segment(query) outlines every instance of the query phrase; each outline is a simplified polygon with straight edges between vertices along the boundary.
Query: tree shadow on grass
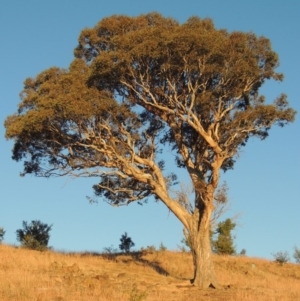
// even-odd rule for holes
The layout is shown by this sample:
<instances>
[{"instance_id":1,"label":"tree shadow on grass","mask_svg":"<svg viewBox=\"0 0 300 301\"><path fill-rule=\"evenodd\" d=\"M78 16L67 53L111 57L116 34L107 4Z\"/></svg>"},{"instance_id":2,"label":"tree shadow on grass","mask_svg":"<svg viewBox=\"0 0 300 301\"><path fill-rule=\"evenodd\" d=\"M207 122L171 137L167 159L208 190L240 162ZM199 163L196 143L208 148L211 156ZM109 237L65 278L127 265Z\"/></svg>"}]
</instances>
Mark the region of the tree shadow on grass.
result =
<instances>
[{"instance_id":1,"label":"tree shadow on grass","mask_svg":"<svg viewBox=\"0 0 300 301\"><path fill-rule=\"evenodd\" d=\"M142 265L147 266L153 269L158 273L165 276L169 276L170 274L163 268L161 266L158 261L152 261L142 258L142 256L147 254L147 252L143 251L136 251L138 252L121 253L105 252L101 253L95 252L85 252L80 255L83 256L90 256L101 257L107 260L116 262L121 261L124 263L135 262L138 264Z\"/></svg>"},{"instance_id":2,"label":"tree shadow on grass","mask_svg":"<svg viewBox=\"0 0 300 301\"><path fill-rule=\"evenodd\" d=\"M158 273L165 276L169 276L170 274L163 268L161 266L158 261L153 261L153 262L146 259L142 258L142 256L147 254L147 252L139 251L141 252L133 252L131 255L134 260L135 261L149 267L153 269Z\"/></svg>"}]
</instances>

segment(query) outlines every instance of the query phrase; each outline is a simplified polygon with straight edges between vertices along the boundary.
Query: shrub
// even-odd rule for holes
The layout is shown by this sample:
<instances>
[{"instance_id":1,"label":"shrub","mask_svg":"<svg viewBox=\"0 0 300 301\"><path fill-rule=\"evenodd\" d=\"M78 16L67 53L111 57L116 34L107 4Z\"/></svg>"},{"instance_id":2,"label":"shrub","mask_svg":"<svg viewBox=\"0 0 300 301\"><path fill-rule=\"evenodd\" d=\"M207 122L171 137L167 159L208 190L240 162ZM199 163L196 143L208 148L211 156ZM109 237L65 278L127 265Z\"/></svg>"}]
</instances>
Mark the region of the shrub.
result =
<instances>
[{"instance_id":1,"label":"shrub","mask_svg":"<svg viewBox=\"0 0 300 301\"><path fill-rule=\"evenodd\" d=\"M166 251L167 249L167 247L161 242L159 247L159 251Z\"/></svg>"},{"instance_id":2,"label":"shrub","mask_svg":"<svg viewBox=\"0 0 300 301\"><path fill-rule=\"evenodd\" d=\"M215 234L219 234L218 235L216 240L212 240L212 244L213 250L215 253L220 254L232 255L236 253L235 246L234 248L233 242L233 238L231 232L235 227L237 225L231 221L233 220L229 219L229 218L224 221L219 223L215 232Z\"/></svg>"},{"instance_id":3,"label":"shrub","mask_svg":"<svg viewBox=\"0 0 300 301\"><path fill-rule=\"evenodd\" d=\"M298 249L295 245L294 250L294 252L293 256L296 262L296 263L300 263L300 249Z\"/></svg>"},{"instance_id":4,"label":"shrub","mask_svg":"<svg viewBox=\"0 0 300 301\"><path fill-rule=\"evenodd\" d=\"M106 254L114 254L118 253L118 249L114 248L112 244L110 247L107 247L103 248L103 253Z\"/></svg>"},{"instance_id":5,"label":"shrub","mask_svg":"<svg viewBox=\"0 0 300 301\"><path fill-rule=\"evenodd\" d=\"M112 244L110 247L107 247L103 248L102 254L103 258L105 258L109 260L114 260L118 254L118 249L114 248Z\"/></svg>"},{"instance_id":6,"label":"shrub","mask_svg":"<svg viewBox=\"0 0 300 301\"><path fill-rule=\"evenodd\" d=\"M52 226L52 225L45 224L38 220L34 220L29 225L27 222L23 221L23 229L18 229L16 232L17 236L17 240L20 242L22 247L28 248L30 249L42 251L48 249L48 244L50 237L49 231L50 233Z\"/></svg>"},{"instance_id":7,"label":"shrub","mask_svg":"<svg viewBox=\"0 0 300 301\"><path fill-rule=\"evenodd\" d=\"M152 253L157 251L156 247L154 246L156 245L149 245L146 247L141 247L140 251L142 252L146 252L147 254L147 252ZM162 251L162 249L158 249L161 251ZM164 245L163 248L166 248Z\"/></svg>"},{"instance_id":8,"label":"shrub","mask_svg":"<svg viewBox=\"0 0 300 301\"><path fill-rule=\"evenodd\" d=\"M241 257L242 256L245 256L246 254L246 249L242 249L240 252Z\"/></svg>"},{"instance_id":9,"label":"shrub","mask_svg":"<svg viewBox=\"0 0 300 301\"><path fill-rule=\"evenodd\" d=\"M4 237L6 230L5 232L3 228L0 228L0 243L1 243Z\"/></svg>"},{"instance_id":10,"label":"shrub","mask_svg":"<svg viewBox=\"0 0 300 301\"><path fill-rule=\"evenodd\" d=\"M275 262L277 262L281 264L283 264L289 261L290 259L289 255L287 251L284 252L282 251L278 252L272 254L275 260Z\"/></svg>"},{"instance_id":11,"label":"shrub","mask_svg":"<svg viewBox=\"0 0 300 301\"><path fill-rule=\"evenodd\" d=\"M156 250L156 247L154 245L150 245L146 247L146 251L153 252L157 251Z\"/></svg>"},{"instance_id":12,"label":"shrub","mask_svg":"<svg viewBox=\"0 0 300 301\"><path fill-rule=\"evenodd\" d=\"M127 235L126 231L121 237L120 239L121 243L119 246L120 250L126 253L129 253L131 248L135 245L131 238L127 236Z\"/></svg>"}]
</instances>

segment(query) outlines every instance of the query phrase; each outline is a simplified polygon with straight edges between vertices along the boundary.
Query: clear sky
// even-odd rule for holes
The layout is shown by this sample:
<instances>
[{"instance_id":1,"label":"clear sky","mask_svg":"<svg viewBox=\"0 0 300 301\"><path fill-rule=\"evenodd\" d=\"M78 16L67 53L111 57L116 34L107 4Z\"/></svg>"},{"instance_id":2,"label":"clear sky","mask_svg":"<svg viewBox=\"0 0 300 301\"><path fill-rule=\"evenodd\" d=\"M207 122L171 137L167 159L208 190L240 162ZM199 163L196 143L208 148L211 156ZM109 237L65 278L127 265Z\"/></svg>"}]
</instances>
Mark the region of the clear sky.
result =
<instances>
[{"instance_id":1,"label":"clear sky","mask_svg":"<svg viewBox=\"0 0 300 301\"><path fill-rule=\"evenodd\" d=\"M293 108L300 112L299 98L300 40L300 4L299 0L280 1L242 0L217 0L213 1L193 0L180 1L176 0L112 0L108 1L94 0L53 0L49 1L29 0L25 1L9 0L0 0L0 101L1 105L0 116L1 123L0 132L0 226L7 230L4 243L17 244L15 231L22 227L22 221L40 220L53 226L49 244L58 250L75 251L101 251L105 247L113 246L118 248L120 235L126 231L135 243L137 249L151 245L158 246L162 242L170 249L175 250L183 237L181 225L172 214L160 203L151 202L143 206L133 204L127 207L113 208L101 200L95 205L90 205L85 197L92 195L93 180L82 179L72 180L67 178L45 179L28 176L21 178L22 164L11 160L12 141L6 141L3 124L6 117L16 111L23 82L28 77L34 77L43 70L53 66L63 67L67 68L73 57L73 53L80 31L86 27L93 27L101 18L116 14L124 14L134 16L144 13L155 11L183 22L193 15L213 18L216 28L225 28L229 30L252 31L258 35L264 35L270 39L274 49L279 55L281 64L278 70L286 75L283 83L267 83L262 90L270 103L282 92L286 93ZM238 252L245 247L249 256L272 258L271 252L287 251L292 255L294 245L300 246L300 125L298 117L294 123L284 128L274 128L266 141L253 140L244 148L234 170L222 175L222 180L228 181L231 210L224 218L240 213L235 241ZM190 180L180 173L182 182Z\"/></svg>"}]
</instances>

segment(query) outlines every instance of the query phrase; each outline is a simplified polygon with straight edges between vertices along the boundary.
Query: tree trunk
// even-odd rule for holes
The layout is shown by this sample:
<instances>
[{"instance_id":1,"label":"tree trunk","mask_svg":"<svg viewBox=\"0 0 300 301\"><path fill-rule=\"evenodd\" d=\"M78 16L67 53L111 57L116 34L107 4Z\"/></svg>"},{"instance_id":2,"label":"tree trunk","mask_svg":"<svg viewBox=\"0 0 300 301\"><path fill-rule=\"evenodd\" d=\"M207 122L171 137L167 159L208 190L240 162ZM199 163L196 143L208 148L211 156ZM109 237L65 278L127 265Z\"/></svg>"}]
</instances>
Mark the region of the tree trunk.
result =
<instances>
[{"instance_id":1,"label":"tree trunk","mask_svg":"<svg viewBox=\"0 0 300 301\"><path fill-rule=\"evenodd\" d=\"M194 213L192 218L191 229L189 229L190 241L192 251L194 268L194 277L192 283L196 286L200 288L206 288L210 287L218 289L222 288L218 282L216 278L215 272L212 260L212 251L210 241L210 223L211 209L205 206L202 210L196 210Z\"/></svg>"},{"instance_id":2,"label":"tree trunk","mask_svg":"<svg viewBox=\"0 0 300 301\"><path fill-rule=\"evenodd\" d=\"M210 242L209 231L207 233L203 231L199 231L198 235L191 237L191 243L193 247L192 250L194 269L194 276L192 282L195 285L200 288L206 288L210 287L215 288L221 288L221 286L218 282L216 278L215 272L212 260L212 254Z\"/></svg>"}]
</instances>

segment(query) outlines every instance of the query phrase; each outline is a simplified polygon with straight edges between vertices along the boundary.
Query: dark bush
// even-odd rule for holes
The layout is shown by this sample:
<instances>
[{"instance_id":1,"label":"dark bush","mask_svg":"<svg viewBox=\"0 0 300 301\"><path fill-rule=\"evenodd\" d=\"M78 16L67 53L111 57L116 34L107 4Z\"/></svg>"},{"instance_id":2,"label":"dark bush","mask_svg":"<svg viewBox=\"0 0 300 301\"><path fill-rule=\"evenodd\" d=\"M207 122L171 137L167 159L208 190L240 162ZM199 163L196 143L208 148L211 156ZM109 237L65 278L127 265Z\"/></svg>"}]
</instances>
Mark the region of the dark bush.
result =
<instances>
[{"instance_id":1,"label":"dark bush","mask_svg":"<svg viewBox=\"0 0 300 301\"><path fill-rule=\"evenodd\" d=\"M121 237L120 239L121 243L119 246L120 250L126 253L129 253L131 248L135 245L131 238L127 236L127 235L126 231Z\"/></svg>"},{"instance_id":2,"label":"dark bush","mask_svg":"<svg viewBox=\"0 0 300 301\"><path fill-rule=\"evenodd\" d=\"M29 225L27 222L23 221L23 229L19 229L16 231L17 239L21 244L22 247L28 248L30 249L42 251L48 249L48 244L50 237L49 231L50 233L52 226L52 225L45 224L38 220L34 220Z\"/></svg>"}]
</instances>

